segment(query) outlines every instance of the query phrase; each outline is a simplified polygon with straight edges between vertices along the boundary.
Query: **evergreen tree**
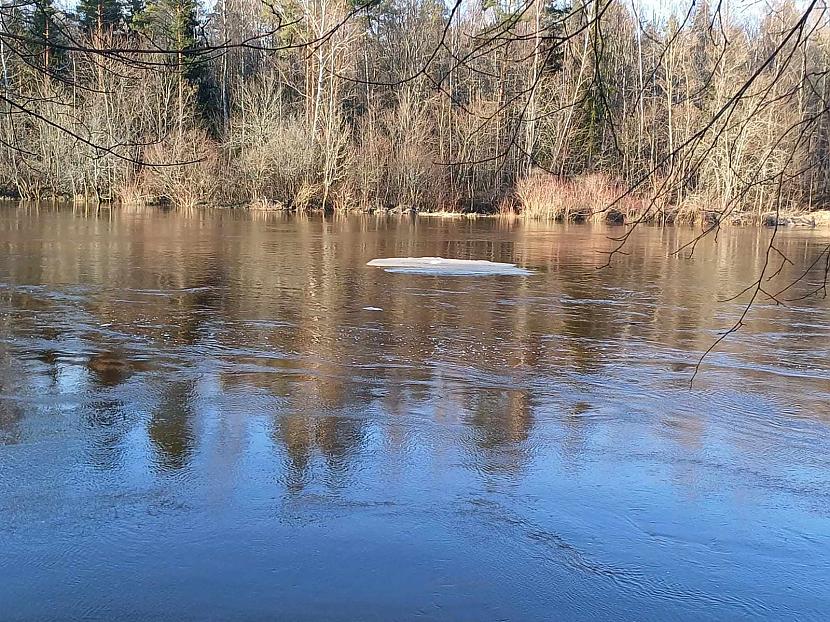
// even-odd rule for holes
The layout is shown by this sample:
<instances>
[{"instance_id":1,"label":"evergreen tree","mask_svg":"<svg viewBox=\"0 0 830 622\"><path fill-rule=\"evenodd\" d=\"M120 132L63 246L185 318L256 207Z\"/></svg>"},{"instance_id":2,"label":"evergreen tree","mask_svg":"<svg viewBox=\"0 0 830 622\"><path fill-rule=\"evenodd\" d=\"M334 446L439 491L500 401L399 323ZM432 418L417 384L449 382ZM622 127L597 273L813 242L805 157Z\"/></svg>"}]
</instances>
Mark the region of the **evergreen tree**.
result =
<instances>
[{"instance_id":1,"label":"evergreen tree","mask_svg":"<svg viewBox=\"0 0 830 622\"><path fill-rule=\"evenodd\" d=\"M50 74L54 76L62 67L66 56L59 44L64 40L62 26L58 21L58 13L54 5L54 0L39 0L33 7L27 21L28 34L31 41L29 48L35 60L36 65L44 71L45 80L48 84Z\"/></svg>"},{"instance_id":2,"label":"evergreen tree","mask_svg":"<svg viewBox=\"0 0 830 622\"><path fill-rule=\"evenodd\" d=\"M124 21L124 15L120 0L79 0L78 5L78 9L79 23L86 32L101 35L107 32L111 32L119 29Z\"/></svg>"},{"instance_id":3,"label":"evergreen tree","mask_svg":"<svg viewBox=\"0 0 830 622\"><path fill-rule=\"evenodd\" d=\"M198 25L198 0L150 0L142 10L132 18L132 28L148 37L161 49L175 51L176 55L170 59L184 78L192 82L198 78L200 66L192 54L200 41L197 35Z\"/></svg>"},{"instance_id":4,"label":"evergreen tree","mask_svg":"<svg viewBox=\"0 0 830 622\"><path fill-rule=\"evenodd\" d=\"M128 26L131 30L136 30L136 20L140 21L140 17L145 9L145 2L142 0L129 0L126 8L125 19Z\"/></svg>"},{"instance_id":5,"label":"evergreen tree","mask_svg":"<svg viewBox=\"0 0 830 622\"><path fill-rule=\"evenodd\" d=\"M198 0L149 0L144 9L132 19L132 28L150 39L162 50L166 52L165 58L177 74L178 86L179 128L185 125L187 94L196 90L197 101L204 104L205 98L204 64L199 56L194 53L202 41L197 33L199 28L198 13Z\"/></svg>"}]
</instances>

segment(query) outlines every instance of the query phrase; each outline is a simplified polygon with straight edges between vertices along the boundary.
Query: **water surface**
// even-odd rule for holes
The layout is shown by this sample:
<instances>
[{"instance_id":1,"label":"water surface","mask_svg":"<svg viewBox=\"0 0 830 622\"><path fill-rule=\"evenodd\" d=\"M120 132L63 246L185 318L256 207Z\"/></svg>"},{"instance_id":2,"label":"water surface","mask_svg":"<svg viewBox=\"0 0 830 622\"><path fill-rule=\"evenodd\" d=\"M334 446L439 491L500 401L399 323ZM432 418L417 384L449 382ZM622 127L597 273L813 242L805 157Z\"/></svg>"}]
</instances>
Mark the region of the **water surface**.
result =
<instances>
[{"instance_id":1,"label":"water surface","mask_svg":"<svg viewBox=\"0 0 830 622\"><path fill-rule=\"evenodd\" d=\"M293 218L222 211L187 214L8 207L0 209L0 614L3 620L540 620L826 619L830 602L830 323L827 301L808 297L781 307L761 299L744 327L706 360L691 389L689 379L698 357L742 311L741 301L719 302L752 282L763 260L768 231L729 230L688 258L670 255L694 230L643 228L607 269L597 270L619 230L477 219ZM460 276L391 273L364 265L376 257L434 256L516 263L530 275ZM829 240L822 232L786 231L779 244L795 262L809 263ZM817 272L789 293L796 298L821 276Z\"/></svg>"}]
</instances>

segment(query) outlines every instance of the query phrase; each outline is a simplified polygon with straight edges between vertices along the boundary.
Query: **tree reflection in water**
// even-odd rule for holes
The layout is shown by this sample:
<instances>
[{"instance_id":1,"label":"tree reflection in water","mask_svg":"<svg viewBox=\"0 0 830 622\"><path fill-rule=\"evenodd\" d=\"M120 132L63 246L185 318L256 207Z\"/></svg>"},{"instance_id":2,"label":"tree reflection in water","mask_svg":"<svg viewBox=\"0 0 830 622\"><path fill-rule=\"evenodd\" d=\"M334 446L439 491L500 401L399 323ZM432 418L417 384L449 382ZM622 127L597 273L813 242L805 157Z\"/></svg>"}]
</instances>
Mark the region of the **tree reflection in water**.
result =
<instances>
[{"instance_id":1,"label":"tree reflection in water","mask_svg":"<svg viewBox=\"0 0 830 622\"><path fill-rule=\"evenodd\" d=\"M751 325L724 344L690 391L688 364L740 308L716 300L753 277L762 258L748 251L758 231L732 230L724 246L701 247L693 261L666 257L686 234L683 230L643 229L620 260L605 272L594 269L609 241L605 230L500 220L393 221L374 217L330 219L204 211L197 218L171 212L113 213L109 219L85 218L62 210L20 210L0 213L0 236L8 253L0 257L0 490L0 517L55 515L81 533L108 532L134 557L143 576L152 578L160 565L140 555L157 544L181 560L236 559L235 571L260 594L271 593L274 568L312 568L308 576L326 574L346 594L357 572L314 557L329 547L405 584L409 576L420 593L503 601L560 583L584 595L615 590L556 556L566 548L581 560L598 547L639 581L669 558L661 543L671 541L672 555L701 561L695 567L721 568L723 552L696 546L685 534L726 529L737 546L723 544L742 568L770 567L753 552L771 550L795 564L804 558L797 538L782 544L769 529L781 511L805 531L807 492L819 501L828 412L827 364L830 348L825 300L807 299L785 310L759 305ZM370 258L441 255L517 263L534 269L530 277L449 278L389 274L364 266ZM806 261L817 244L808 234L793 233L780 242ZM292 597L315 592L298 573L281 584ZM536 532L553 534L564 546L534 549ZM36 558L32 537L10 553ZM111 579L103 563L88 565L91 576ZM630 581L620 597L649 593ZM75 552L73 536L49 548ZM643 522L672 537L644 536ZM164 593L134 577L146 596ZM510 514L511 529L505 531L493 515ZM149 521L156 543L137 536ZM689 574L690 593L706 592ZM738 517L749 516L752 531Z\"/></svg>"}]
</instances>

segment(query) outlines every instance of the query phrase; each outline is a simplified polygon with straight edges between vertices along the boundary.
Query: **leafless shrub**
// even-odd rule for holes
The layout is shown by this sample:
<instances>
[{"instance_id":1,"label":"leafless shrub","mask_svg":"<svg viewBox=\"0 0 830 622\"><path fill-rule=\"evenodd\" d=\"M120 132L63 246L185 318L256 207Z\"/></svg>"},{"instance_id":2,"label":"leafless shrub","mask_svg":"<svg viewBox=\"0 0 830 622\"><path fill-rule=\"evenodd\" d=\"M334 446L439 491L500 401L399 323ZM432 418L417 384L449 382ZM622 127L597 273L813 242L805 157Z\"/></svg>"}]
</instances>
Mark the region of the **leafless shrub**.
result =
<instances>
[{"instance_id":1,"label":"leafless shrub","mask_svg":"<svg viewBox=\"0 0 830 622\"><path fill-rule=\"evenodd\" d=\"M438 157L434 149L435 139L432 126L430 102L416 102L413 95L405 92L399 99L395 107L378 114L370 114L360 128L352 146L346 184L353 189L357 204L365 208L380 206L391 208L433 211L442 208L448 180L446 168L435 163Z\"/></svg>"},{"instance_id":2,"label":"leafless shrub","mask_svg":"<svg viewBox=\"0 0 830 622\"><path fill-rule=\"evenodd\" d=\"M261 206L290 207L307 199L305 187L314 180L317 174L315 168L317 149L310 129L298 113L292 113L284 101L285 96L275 76L267 76L242 87L236 97L236 112L225 133L223 149L236 193L242 201Z\"/></svg>"},{"instance_id":3,"label":"leafless shrub","mask_svg":"<svg viewBox=\"0 0 830 622\"><path fill-rule=\"evenodd\" d=\"M168 202L175 207L190 208L213 203L221 182L219 174L219 156L217 147L203 130L192 129L174 133L162 141L149 147L145 154L145 161L151 165L146 169L144 179L149 194L158 200Z\"/></svg>"}]
</instances>

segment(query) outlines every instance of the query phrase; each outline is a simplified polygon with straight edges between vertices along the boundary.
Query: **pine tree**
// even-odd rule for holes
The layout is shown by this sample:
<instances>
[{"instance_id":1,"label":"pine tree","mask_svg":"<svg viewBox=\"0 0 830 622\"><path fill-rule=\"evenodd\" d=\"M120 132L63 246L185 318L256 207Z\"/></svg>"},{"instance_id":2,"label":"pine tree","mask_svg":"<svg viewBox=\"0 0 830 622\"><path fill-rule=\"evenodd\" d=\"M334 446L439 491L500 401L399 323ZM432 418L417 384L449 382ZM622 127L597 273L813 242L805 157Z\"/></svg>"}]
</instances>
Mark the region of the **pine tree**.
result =
<instances>
[{"instance_id":1,"label":"pine tree","mask_svg":"<svg viewBox=\"0 0 830 622\"><path fill-rule=\"evenodd\" d=\"M106 33L117 30L122 26L124 19L123 10L119 0L79 0L78 5L78 14L80 24L85 31L89 33L96 33L100 36Z\"/></svg>"},{"instance_id":2,"label":"pine tree","mask_svg":"<svg viewBox=\"0 0 830 622\"><path fill-rule=\"evenodd\" d=\"M189 81L195 81L199 72L199 64L192 54L198 43L197 31L198 27L198 0L150 0L144 9L132 18L132 28L151 39L160 49L174 51L176 57L171 59L183 77Z\"/></svg>"},{"instance_id":3,"label":"pine tree","mask_svg":"<svg viewBox=\"0 0 830 622\"><path fill-rule=\"evenodd\" d=\"M145 7L132 21L132 28L148 37L161 49L167 51L167 59L176 72L178 81L179 123L180 128L184 125L186 93L192 85L198 87L203 68L199 58L193 54L199 43L197 33L198 25L198 0L150 0Z\"/></svg>"},{"instance_id":4,"label":"pine tree","mask_svg":"<svg viewBox=\"0 0 830 622\"><path fill-rule=\"evenodd\" d=\"M48 84L51 76L60 71L65 55L60 47L60 43L63 39L63 31L61 26L58 22L58 13L54 6L54 0L40 0L34 6L27 20L28 24L29 36L32 41L29 46L39 68L43 70L44 82Z\"/></svg>"},{"instance_id":5,"label":"pine tree","mask_svg":"<svg viewBox=\"0 0 830 622\"><path fill-rule=\"evenodd\" d=\"M132 30L136 30L136 19L140 21L140 17L145 9L145 4L144 0L129 0L126 7L125 20L128 26Z\"/></svg>"}]
</instances>

